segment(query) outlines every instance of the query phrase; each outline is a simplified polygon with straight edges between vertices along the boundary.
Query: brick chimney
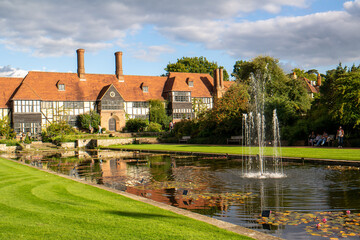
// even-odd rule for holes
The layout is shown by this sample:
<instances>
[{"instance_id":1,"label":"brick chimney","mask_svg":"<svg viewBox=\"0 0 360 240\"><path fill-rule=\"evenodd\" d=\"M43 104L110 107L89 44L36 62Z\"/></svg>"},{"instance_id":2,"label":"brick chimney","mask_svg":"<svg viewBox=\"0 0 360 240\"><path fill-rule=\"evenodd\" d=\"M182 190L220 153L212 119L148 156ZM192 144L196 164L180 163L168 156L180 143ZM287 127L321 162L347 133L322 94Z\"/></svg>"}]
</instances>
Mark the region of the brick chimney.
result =
<instances>
[{"instance_id":1,"label":"brick chimney","mask_svg":"<svg viewBox=\"0 0 360 240\"><path fill-rule=\"evenodd\" d=\"M219 70L219 84L221 89L223 89L223 69L221 68L217 69Z\"/></svg>"},{"instance_id":2,"label":"brick chimney","mask_svg":"<svg viewBox=\"0 0 360 240\"><path fill-rule=\"evenodd\" d=\"M214 70L214 93L217 98L221 98L223 93L223 69L222 69L219 68Z\"/></svg>"},{"instance_id":3,"label":"brick chimney","mask_svg":"<svg viewBox=\"0 0 360 240\"><path fill-rule=\"evenodd\" d=\"M115 69L116 67L115 71L116 77L119 81L119 82L123 82L124 80L123 70L122 65L122 55L123 53L119 51L120 52L115 52Z\"/></svg>"},{"instance_id":4,"label":"brick chimney","mask_svg":"<svg viewBox=\"0 0 360 240\"><path fill-rule=\"evenodd\" d=\"M77 70L78 76L80 79L80 81L84 81L86 80L85 77L84 59L84 54L85 50L83 49L77 49L77 62L78 66Z\"/></svg>"},{"instance_id":5,"label":"brick chimney","mask_svg":"<svg viewBox=\"0 0 360 240\"><path fill-rule=\"evenodd\" d=\"M317 78L317 86L321 86L321 77L320 73L318 73Z\"/></svg>"}]
</instances>

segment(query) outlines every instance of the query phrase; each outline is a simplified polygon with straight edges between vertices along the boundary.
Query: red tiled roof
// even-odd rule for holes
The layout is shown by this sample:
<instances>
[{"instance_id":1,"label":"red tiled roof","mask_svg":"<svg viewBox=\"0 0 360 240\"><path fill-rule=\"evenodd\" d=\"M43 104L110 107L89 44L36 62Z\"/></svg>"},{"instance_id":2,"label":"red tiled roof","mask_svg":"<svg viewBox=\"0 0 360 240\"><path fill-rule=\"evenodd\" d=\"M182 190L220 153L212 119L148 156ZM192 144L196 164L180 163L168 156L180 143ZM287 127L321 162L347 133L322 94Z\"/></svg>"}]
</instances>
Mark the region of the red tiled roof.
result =
<instances>
[{"instance_id":1,"label":"red tiled roof","mask_svg":"<svg viewBox=\"0 0 360 240\"><path fill-rule=\"evenodd\" d=\"M302 78L304 81L306 85L306 87L308 91L308 92L313 93L319 93L318 89L312 85L310 80L306 78Z\"/></svg>"},{"instance_id":2,"label":"red tiled roof","mask_svg":"<svg viewBox=\"0 0 360 240\"><path fill-rule=\"evenodd\" d=\"M170 73L169 77L145 76L140 76L124 75L124 82L119 82L115 75L105 74L85 74L86 81L80 81L76 73L39 72L30 71L24 80L19 89L13 97L14 100L20 100L37 99L45 101L96 101L104 90L104 88L113 84L125 101L147 101L151 99L155 99L164 100L163 96L163 92L172 91L190 91L193 97L210 97L213 90L213 79L209 74L189 73ZM65 84L65 91L58 91L58 83ZM148 92L143 92L141 86L148 86ZM188 87L188 81L193 81L194 87ZM224 82L225 89L228 84Z\"/></svg>"},{"instance_id":3,"label":"red tiled roof","mask_svg":"<svg viewBox=\"0 0 360 240\"><path fill-rule=\"evenodd\" d=\"M86 81L80 81L76 73L37 72L32 72L31 70L25 78L23 83L18 92L14 95L13 99L16 100L29 99L35 97L34 94L43 101L96 101L104 87L113 84L125 101L146 101L152 99L162 99L162 92L167 77L137 76L124 75L125 82L119 82L115 75L103 74L85 74ZM144 94L140 87L143 82L148 86L149 92ZM59 91L56 84L60 81L62 85L65 84L65 91Z\"/></svg>"},{"instance_id":4,"label":"red tiled roof","mask_svg":"<svg viewBox=\"0 0 360 240\"><path fill-rule=\"evenodd\" d=\"M11 97L19 86L23 78L18 78L4 77L0 77L0 108L10 108L9 101L11 98Z\"/></svg>"},{"instance_id":5,"label":"red tiled roof","mask_svg":"<svg viewBox=\"0 0 360 240\"><path fill-rule=\"evenodd\" d=\"M204 73L186 73L174 72L170 72L169 75L168 80L164 88L164 92L175 91L190 91L192 97L212 97L211 93L213 92L213 86L214 81L212 77L208 74ZM193 87L188 86L188 81L193 81Z\"/></svg>"},{"instance_id":6,"label":"red tiled roof","mask_svg":"<svg viewBox=\"0 0 360 240\"><path fill-rule=\"evenodd\" d=\"M165 100L162 96L163 91L164 87L167 77L149 76L142 76L124 75L124 81L121 87L117 87L117 85L115 85L118 90L123 97L125 101L146 101L152 99ZM144 93L140 86L143 85L148 87L148 93Z\"/></svg>"}]
</instances>

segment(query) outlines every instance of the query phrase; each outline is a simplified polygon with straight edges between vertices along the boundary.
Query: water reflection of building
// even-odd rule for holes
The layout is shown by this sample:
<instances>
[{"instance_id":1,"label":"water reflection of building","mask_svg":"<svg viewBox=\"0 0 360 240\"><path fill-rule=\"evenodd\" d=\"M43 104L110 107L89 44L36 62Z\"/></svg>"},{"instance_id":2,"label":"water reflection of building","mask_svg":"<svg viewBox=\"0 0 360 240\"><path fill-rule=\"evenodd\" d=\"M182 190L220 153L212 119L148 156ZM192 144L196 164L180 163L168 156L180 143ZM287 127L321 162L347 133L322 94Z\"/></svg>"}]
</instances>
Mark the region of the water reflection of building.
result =
<instances>
[{"instance_id":1,"label":"water reflection of building","mask_svg":"<svg viewBox=\"0 0 360 240\"><path fill-rule=\"evenodd\" d=\"M102 174L102 180L103 184L109 186L122 190L124 190L126 186L131 186L137 184L141 182L149 182L151 178L148 167L144 165L137 165L140 164L144 164L144 162L137 162L137 159L126 159L128 160L120 159L112 159L108 160L104 160L101 164ZM131 166L127 164L131 162L136 163Z\"/></svg>"},{"instance_id":2,"label":"water reflection of building","mask_svg":"<svg viewBox=\"0 0 360 240\"><path fill-rule=\"evenodd\" d=\"M227 211L227 206L224 202L218 201L214 201L214 199L197 197L202 194L201 193L209 190L216 180L210 173L209 175L208 167L194 166L184 166L183 163L177 163L175 158L171 158L171 162L169 162L168 156L162 156L159 160L157 155L156 157L149 157L151 163L144 168L132 165L128 169L138 173L137 178L142 177L143 182L133 185L127 186L126 191L130 193L148 198L160 202L174 206L191 210L200 209L216 208L220 211ZM154 174L159 173L158 168L162 168L161 174L167 173L166 177L153 176ZM134 174L130 177L136 177ZM163 179L158 181L154 179Z\"/></svg>"}]
</instances>

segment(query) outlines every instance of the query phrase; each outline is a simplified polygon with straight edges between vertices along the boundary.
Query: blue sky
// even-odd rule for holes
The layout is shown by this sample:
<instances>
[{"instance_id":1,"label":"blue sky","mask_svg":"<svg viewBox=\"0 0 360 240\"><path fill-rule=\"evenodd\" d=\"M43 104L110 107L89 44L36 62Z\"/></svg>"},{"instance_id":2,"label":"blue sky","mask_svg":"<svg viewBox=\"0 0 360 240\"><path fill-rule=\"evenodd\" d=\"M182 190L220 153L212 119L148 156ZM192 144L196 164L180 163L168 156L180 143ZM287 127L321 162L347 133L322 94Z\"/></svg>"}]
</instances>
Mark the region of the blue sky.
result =
<instances>
[{"instance_id":1,"label":"blue sky","mask_svg":"<svg viewBox=\"0 0 360 240\"><path fill-rule=\"evenodd\" d=\"M36 70L41 71L76 72L76 49L85 48L85 71L89 73L97 73L114 74L114 52L123 51L123 63L124 75L160 75L165 73L164 69L169 62L174 62L184 56L202 56L223 66L231 73L236 60L250 60L259 55L268 55L279 59L285 71L298 67L306 70L314 68L324 72L337 66L340 61L345 65L360 64L360 0L347 1L341 0L213 0L107 0L61 0L57 1L37 0L0 0L0 66L0 76L23 76L29 71Z\"/></svg>"}]
</instances>

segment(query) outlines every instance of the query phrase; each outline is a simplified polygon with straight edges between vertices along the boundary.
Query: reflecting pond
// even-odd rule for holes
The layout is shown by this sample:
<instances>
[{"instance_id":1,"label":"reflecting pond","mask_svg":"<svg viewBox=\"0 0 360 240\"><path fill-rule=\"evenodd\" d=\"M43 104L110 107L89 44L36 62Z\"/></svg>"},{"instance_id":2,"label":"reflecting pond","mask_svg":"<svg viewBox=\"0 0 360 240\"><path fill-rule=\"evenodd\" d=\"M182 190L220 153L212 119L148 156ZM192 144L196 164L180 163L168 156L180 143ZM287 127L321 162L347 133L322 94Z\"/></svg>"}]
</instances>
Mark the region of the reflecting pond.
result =
<instances>
[{"instance_id":1,"label":"reflecting pond","mask_svg":"<svg viewBox=\"0 0 360 240\"><path fill-rule=\"evenodd\" d=\"M358 167L347 167L297 163L284 161L284 172L287 178L271 179L249 179L241 177L242 159L229 159L225 157L200 157L176 155L143 154L131 152L95 151L91 152L50 153L34 155L12 156L19 160L40 167L83 179L182 208L225 221L274 235L286 239L325 239L336 238L359 239L360 235L360 171Z\"/></svg>"}]
</instances>

